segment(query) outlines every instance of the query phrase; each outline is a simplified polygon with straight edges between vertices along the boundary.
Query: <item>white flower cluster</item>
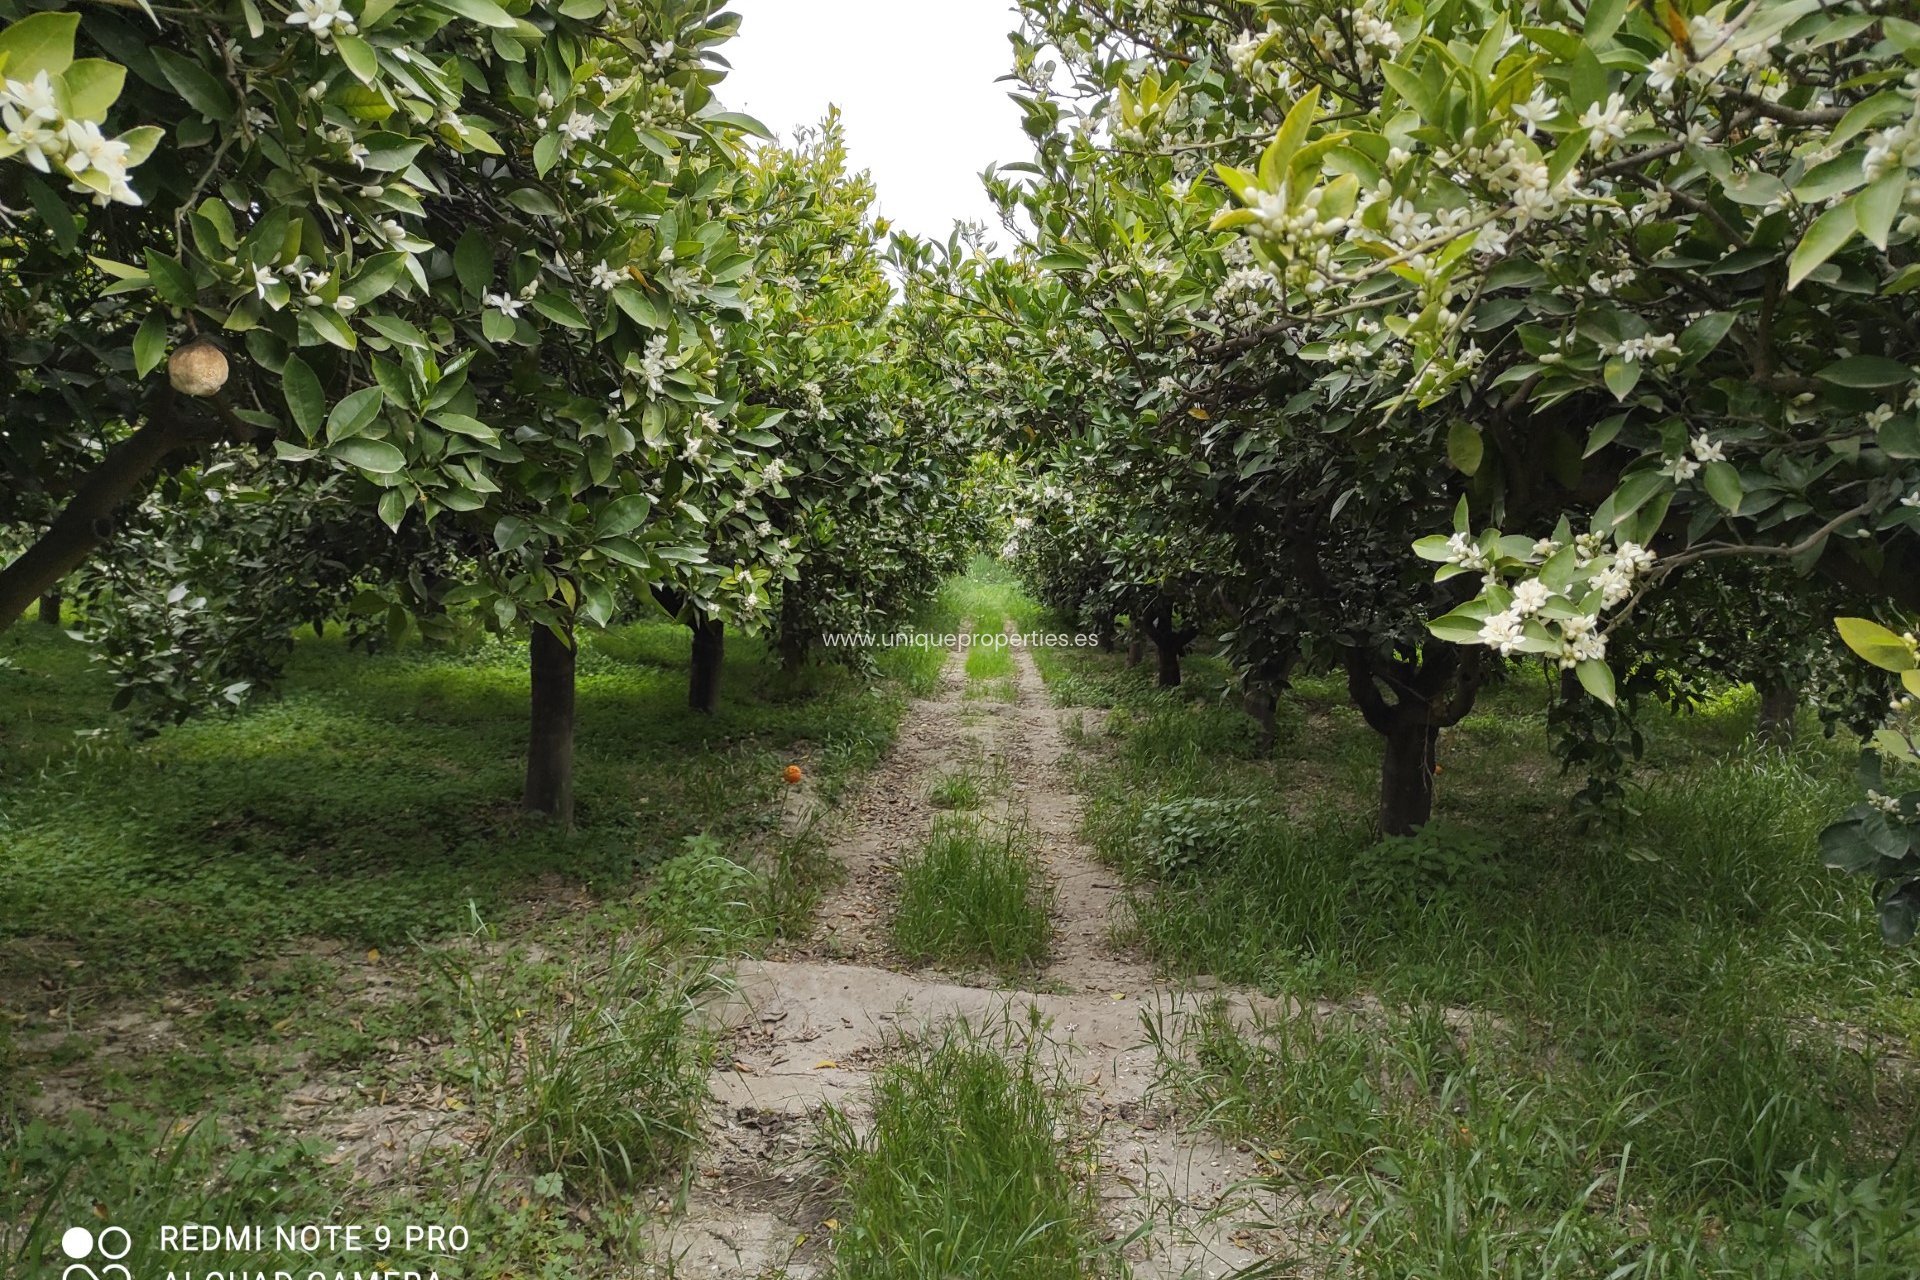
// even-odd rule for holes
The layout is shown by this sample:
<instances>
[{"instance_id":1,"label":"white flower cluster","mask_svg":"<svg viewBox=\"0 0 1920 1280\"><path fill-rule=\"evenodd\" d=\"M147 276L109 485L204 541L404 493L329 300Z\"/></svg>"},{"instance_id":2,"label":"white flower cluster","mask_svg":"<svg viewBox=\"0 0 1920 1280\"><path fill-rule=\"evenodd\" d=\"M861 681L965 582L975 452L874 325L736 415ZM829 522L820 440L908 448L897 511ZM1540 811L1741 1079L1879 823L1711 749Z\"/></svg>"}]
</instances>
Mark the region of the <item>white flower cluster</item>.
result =
<instances>
[{"instance_id":1,"label":"white flower cluster","mask_svg":"<svg viewBox=\"0 0 1920 1280\"><path fill-rule=\"evenodd\" d=\"M1870 183L1888 174L1905 169L1909 175L1905 202L1910 206L1920 201L1920 70L1905 76L1904 86L1912 108L1904 118L1870 135L1863 165L1864 175Z\"/></svg>"},{"instance_id":2,"label":"white flower cluster","mask_svg":"<svg viewBox=\"0 0 1920 1280\"><path fill-rule=\"evenodd\" d=\"M1246 193L1255 216L1254 233L1279 246L1288 263L1284 282L1313 294L1323 291L1332 268L1333 246L1349 225L1347 217L1322 218L1319 209L1325 189L1317 187L1305 194L1297 211L1290 208L1286 189L1276 191L1253 188Z\"/></svg>"},{"instance_id":3,"label":"white flower cluster","mask_svg":"<svg viewBox=\"0 0 1920 1280\"><path fill-rule=\"evenodd\" d=\"M0 80L0 123L5 129L5 142L34 169L50 175L56 167L73 180L72 190L89 195L97 206L114 202L136 206L142 202L129 183L131 148L126 142L104 136L97 122L67 117L59 107L60 96L44 69L28 81ZM106 183L105 192L79 179L89 172Z\"/></svg>"},{"instance_id":4,"label":"white flower cluster","mask_svg":"<svg viewBox=\"0 0 1920 1280\"><path fill-rule=\"evenodd\" d=\"M1622 339L1616 342L1602 341L1598 344L1602 355L1609 358L1616 357L1628 362L1651 362L1661 355L1679 355L1677 339L1672 334L1649 334Z\"/></svg>"},{"instance_id":5,"label":"white flower cluster","mask_svg":"<svg viewBox=\"0 0 1920 1280\"><path fill-rule=\"evenodd\" d=\"M657 334L649 340L642 358L640 372L648 387L650 394L657 396L663 394L665 374L677 367L678 359L668 354L666 335ZM769 466L769 480L773 477Z\"/></svg>"},{"instance_id":6,"label":"white flower cluster","mask_svg":"<svg viewBox=\"0 0 1920 1280\"><path fill-rule=\"evenodd\" d=\"M1317 17L1313 29L1314 42L1323 48L1337 43L1344 46L1361 74L1371 73L1378 60L1391 61L1402 49L1404 42L1392 25L1376 9L1380 6L1370 3L1345 11L1342 22L1336 22L1331 14L1323 13Z\"/></svg>"},{"instance_id":7,"label":"white flower cluster","mask_svg":"<svg viewBox=\"0 0 1920 1280\"><path fill-rule=\"evenodd\" d=\"M305 26L320 44L328 44L336 34L357 34L357 25L351 14L346 11L342 0L296 0L296 10L286 18L287 26Z\"/></svg>"},{"instance_id":8,"label":"white flower cluster","mask_svg":"<svg viewBox=\"0 0 1920 1280\"><path fill-rule=\"evenodd\" d=\"M1597 154L1604 154L1612 149L1613 145L1626 136L1634 114L1627 106L1624 95L1614 91L1605 103L1594 103L1578 119L1579 126L1588 131L1590 148Z\"/></svg>"},{"instance_id":9,"label":"white flower cluster","mask_svg":"<svg viewBox=\"0 0 1920 1280\"><path fill-rule=\"evenodd\" d=\"M1467 532L1457 532L1448 539L1446 563L1473 571L1484 571L1491 568L1491 560Z\"/></svg>"},{"instance_id":10,"label":"white flower cluster","mask_svg":"<svg viewBox=\"0 0 1920 1280\"><path fill-rule=\"evenodd\" d=\"M1469 146L1451 157L1444 155L1437 157L1442 164L1458 164L1462 183L1470 183L1476 179L1495 196L1511 205L1516 227L1523 227L1532 221L1548 219L1564 211L1572 200L1580 195L1578 169L1571 169L1555 183L1548 163L1527 141L1523 133L1507 133L1482 146Z\"/></svg>"},{"instance_id":11,"label":"white flower cluster","mask_svg":"<svg viewBox=\"0 0 1920 1280\"><path fill-rule=\"evenodd\" d=\"M1541 539L1531 544L1490 533L1477 539L1464 531L1416 548L1426 559L1442 561L1441 578L1468 570L1484 574L1483 596L1466 616L1480 618L1472 639L1507 656L1525 652L1550 658L1566 669L1606 658L1607 641L1600 615L1626 601L1655 561L1651 551L1629 540L1608 551L1606 535L1590 533L1573 536L1571 548L1557 538Z\"/></svg>"}]
</instances>

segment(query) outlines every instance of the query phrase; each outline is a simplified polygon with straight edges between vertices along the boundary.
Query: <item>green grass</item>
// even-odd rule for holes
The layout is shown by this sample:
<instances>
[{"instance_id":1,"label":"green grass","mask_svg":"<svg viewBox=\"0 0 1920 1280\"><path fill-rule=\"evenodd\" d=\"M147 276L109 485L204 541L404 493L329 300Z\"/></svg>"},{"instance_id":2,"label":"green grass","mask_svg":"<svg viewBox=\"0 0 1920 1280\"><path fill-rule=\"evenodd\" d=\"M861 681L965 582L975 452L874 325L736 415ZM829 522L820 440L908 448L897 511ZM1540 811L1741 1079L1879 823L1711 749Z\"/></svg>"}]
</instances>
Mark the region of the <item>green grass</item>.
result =
<instances>
[{"instance_id":1,"label":"green grass","mask_svg":"<svg viewBox=\"0 0 1920 1280\"><path fill-rule=\"evenodd\" d=\"M973 810L979 808L984 798L985 785L978 771L965 767L941 774L929 787L929 799L938 808L953 810Z\"/></svg>"},{"instance_id":2,"label":"green grass","mask_svg":"<svg viewBox=\"0 0 1920 1280\"><path fill-rule=\"evenodd\" d=\"M824 666L789 679L754 640L732 639L719 715L685 710L686 629L643 624L588 638L580 662L576 832L561 833L517 813L527 716L525 646L496 641L367 657L329 638L302 637L280 696L239 714L206 717L138 742L116 730L109 683L64 634L26 622L0 639L0 1030L0 1271L36 1275L66 1220L105 1204L109 1222L328 1220L464 1222L478 1243L467 1257L436 1262L442 1276L577 1274L629 1258L651 1202L585 1190L670 1175L684 1148L705 1049L686 1012L715 960L800 931L833 871L818 830L781 831L782 765L803 761L812 790L828 801L886 749L905 704L903 685ZM492 1138L407 1161L396 1182L355 1182L320 1114L288 1100L318 1085L333 1092L335 1121L372 1107L438 1131L484 1120ZM473 919L490 920L502 944L468 955ZM135 1274L163 1274L185 1263L147 1250ZM552 957L607 957L607 938L629 939L625 953L589 967ZM451 954L471 971L464 989L435 966ZM368 1258L312 1258L332 1273Z\"/></svg>"},{"instance_id":3,"label":"green grass","mask_svg":"<svg viewBox=\"0 0 1920 1280\"><path fill-rule=\"evenodd\" d=\"M976 631L975 642L966 659L965 670L969 680L974 682L1004 680L1013 675L1015 668L1015 660L1009 648L999 642L1000 636L997 631Z\"/></svg>"},{"instance_id":4,"label":"green grass","mask_svg":"<svg viewBox=\"0 0 1920 1280\"><path fill-rule=\"evenodd\" d=\"M983 965L1007 974L1042 962L1048 945L1048 885L1022 830L991 828L976 818L940 814L924 846L903 863L893 928L895 947L908 961L956 966Z\"/></svg>"},{"instance_id":5,"label":"green grass","mask_svg":"<svg viewBox=\"0 0 1920 1280\"><path fill-rule=\"evenodd\" d=\"M1224 675L1207 659L1189 663L1187 687L1163 694L1116 658L1077 650L1052 656L1054 696L1112 709L1108 736L1089 739L1081 760L1089 839L1130 884L1129 938L1172 974L1212 973L1331 1010L1248 1028L1217 1017L1162 1029L1167 1089L1192 1114L1277 1157L1272 1178L1323 1208L1296 1229L1305 1273L1344 1276L1874 1277L1920 1275L1920 1179L1913 1136L1920 1110L1917 956L1881 946L1866 886L1821 868L1815 835L1853 796L1851 748L1815 739L1786 754L1753 745L1751 699L1731 692L1685 717L1645 712L1649 753L1618 829L1578 830L1567 803L1579 780L1560 776L1545 746L1543 681L1528 671L1488 690L1471 716L1441 738L1436 827L1418 841L1377 842L1369 831L1380 748L1333 680L1308 677L1282 702L1273 758L1263 758L1252 721L1222 696Z\"/></svg>"},{"instance_id":6,"label":"green grass","mask_svg":"<svg viewBox=\"0 0 1920 1280\"><path fill-rule=\"evenodd\" d=\"M877 758L898 719L898 697L875 697L845 672L817 668L802 689L787 688L757 643L730 645L724 705L711 719L684 710L686 630L668 625L630 627L589 641L581 662L577 756L578 830L563 835L516 812L526 731L525 648L492 642L458 653L413 651L369 660L330 639L303 642L282 697L247 713L192 722L145 744L75 735L109 724L106 687L71 640L18 625L0 643L17 663L0 676L0 980L52 981L88 996L168 982L223 980L292 939L320 936L385 949L459 929L470 900L492 919L551 877L615 890L703 833L731 848L764 840L781 793L780 765L807 757L811 776L827 787Z\"/></svg>"},{"instance_id":7,"label":"green grass","mask_svg":"<svg viewBox=\"0 0 1920 1280\"><path fill-rule=\"evenodd\" d=\"M1121 1274L1117 1261L1099 1242L1095 1181L1069 1165L1070 1153L1085 1140L1072 1095L1050 1053L1036 1015L1025 1027L978 1028L958 1021L931 1038L906 1041L873 1080L872 1123L863 1137L845 1112L830 1111L824 1125L827 1166L840 1191L839 1228L834 1235L832 1274L837 1280L1082 1280Z\"/></svg>"},{"instance_id":8,"label":"green grass","mask_svg":"<svg viewBox=\"0 0 1920 1280\"><path fill-rule=\"evenodd\" d=\"M489 1116L493 1159L523 1157L536 1177L557 1176L566 1190L584 1195L626 1192L654 1178L674 1176L696 1145L715 1041L700 1024L702 1004L714 993L717 980L705 966L682 964L635 939L615 939L594 960L573 963L537 990L530 1009L498 986L491 973L472 964L473 951L450 950L437 955L435 967L458 1012L456 1074L473 1100Z\"/></svg>"}]
</instances>

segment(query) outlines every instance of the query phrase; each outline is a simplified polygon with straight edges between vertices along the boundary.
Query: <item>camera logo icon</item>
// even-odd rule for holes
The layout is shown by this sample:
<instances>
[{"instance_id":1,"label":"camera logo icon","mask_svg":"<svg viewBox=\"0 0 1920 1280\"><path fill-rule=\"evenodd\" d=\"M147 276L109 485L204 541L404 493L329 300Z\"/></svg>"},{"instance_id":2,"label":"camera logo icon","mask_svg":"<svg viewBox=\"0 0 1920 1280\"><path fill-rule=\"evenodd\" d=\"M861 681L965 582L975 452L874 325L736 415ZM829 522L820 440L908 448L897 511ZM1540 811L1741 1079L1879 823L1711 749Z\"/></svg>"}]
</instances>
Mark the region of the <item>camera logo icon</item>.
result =
<instances>
[{"instance_id":1,"label":"camera logo icon","mask_svg":"<svg viewBox=\"0 0 1920 1280\"><path fill-rule=\"evenodd\" d=\"M126 1257L131 1250L131 1237L125 1229L117 1226L105 1227L96 1234L85 1227L75 1226L64 1230L60 1242L61 1252L71 1261L61 1273L62 1280L130 1280L130 1272L117 1261ZM90 1260L97 1256L104 1263L97 1271Z\"/></svg>"}]
</instances>

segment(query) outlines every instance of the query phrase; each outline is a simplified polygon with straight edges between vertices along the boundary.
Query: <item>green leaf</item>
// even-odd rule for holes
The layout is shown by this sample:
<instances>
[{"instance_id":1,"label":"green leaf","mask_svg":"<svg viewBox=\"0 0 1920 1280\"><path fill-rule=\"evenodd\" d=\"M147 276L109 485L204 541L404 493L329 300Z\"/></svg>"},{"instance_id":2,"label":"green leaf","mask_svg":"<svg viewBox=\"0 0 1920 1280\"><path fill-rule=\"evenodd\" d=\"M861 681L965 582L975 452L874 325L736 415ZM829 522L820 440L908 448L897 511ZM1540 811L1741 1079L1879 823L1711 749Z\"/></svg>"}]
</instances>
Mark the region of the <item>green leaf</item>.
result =
<instances>
[{"instance_id":1,"label":"green leaf","mask_svg":"<svg viewBox=\"0 0 1920 1280\"><path fill-rule=\"evenodd\" d=\"M159 312L152 312L146 316L135 335L132 346L137 377L143 378L160 364L165 355L167 324Z\"/></svg>"},{"instance_id":2,"label":"green leaf","mask_svg":"<svg viewBox=\"0 0 1920 1280\"><path fill-rule=\"evenodd\" d=\"M124 162L130 168L138 165L148 159L164 134L164 130L157 126L147 125L133 128L121 133L117 140L129 148Z\"/></svg>"},{"instance_id":3,"label":"green leaf","mask_svg":"<svg viewBox=\"0 0 1920 1280\"><path fill-rule=\"evenodd\" d=\"M1744 491L1737 469L1729 463L1723 461L1707 462L1703 472L1703 484L1710 497L1721 507L1730 513L1737 510L1744 496Z\"/></svg>"},{"instance_id":4,"label":"green leaf","mask_svg":"<svg viewBox=\"0 0 1920 1280\"><path fill-rule=\"evenodd\" d=\"M1607 93L1607 72L1590 46L1583 44L1569 71L1568 82L1567 111L1570 116L1577 117L1589 107L1601 101Z\"/></svg>"},{"instance_id":5,"label":"green leaf","mask_svg":"<svg viewBox=\"0 0 1920 1280\"><path fill-rule=\"evenodd\" d=\"M1890 945L1903 946L1911 942L1920 928L1920 885L1908 880L1879 903L1879 921L1883 940Z\"/></svg>"},{"instance_id":6,"label":"green leaf","mask_svg":"<svg viewBox=\"0 0 1920 1280\"><path fill-rule=\"evenodd\" d=\"M490 442L498 440L499 434L493 427L468 415L442 410L430 414L430 422L451 433Z\"/></svg>"},{"instance_id":7,"label":"green leaf","mask_svg":"<svg viewBox=\"0 0 1920 1280\"><path fill-rule=\"evenodd\" d=\"M617 306L638 324L649 329L662 329L667 327L669 318L655 301L631 286L622 284L613 290L613 297Z\"/></svg>"},{"instance_id":8,"label":"green leaf","mask_svg":"<svg viewBox=\"0 0 1920 1280\"><path fill-rule=\"evenodd\" d=\"M1592 456L1615 439L1627 420L1627 415L1623 413L1614 415L1604 420L1595 427L1590 434L1582 457L1587 458Z\"/></svg>"},{"instance_id":9,"label":"green leaf","mask_svg":"<svg viewBox=\"0 0 1920 1280\"><path fill-rule=\"evenodd\" d=\"M509 515L501 518L496 524L494 531L495 542L501 551L506 552L514 550L525 543L532 535L533 529L526 521L516 516Z\"/></svg>"},{"instance_id":10,"label":"green leaf","mask_svg":"<svg viewBox=\"0 0 1920 1280\"><path fill-rule=\"evenodd\" d=\"M1447 438L1447 451L1449 460L1463 475L1472 476L1478 471L1484 456L1484 442L1478 429L1472 424L1463 420L1457 420L1450 426Z\"/></svg>"},{"instance_id":11,"label":"green leaf","mask_svg":"<svg viewBox=\"0 0 1920 1280\"><path fill-rule=\"evenodd\" d=\"M1452 643L1464 645L1476 645L1480 643L1480 634L1484 623L1482 619L1451 613L1435 619L1428 624L1430 632L1438 638Z\"/></svg>"},{"instance_id":12,"label":"green leaf","mask_svg":"<svg viewBox=\"0 0 1920 1280\"><path fill-rule=\"evenodd\" d=\"M516 322L499 310L488 308L481 316L482 332L488 340L495 342L505 342L513 339L517 330Z\"/></svg>"},{"instance_id":13,"label":"green leaf","mask_svg":"<svg viewBox=\"0 0 1920 1280\"><path fill-rule=\"evenodd\" d=\"M1858 816L1833 823L1821 831L1818 838L1823 866L1855 875L1867 873L1877 864L1882 855L1867 838L1864 820Z\"/></svg>"},{"instance_id":14,"label":"green leaf","mask_svg":"<svg viewBox=\"0 0 1920 1280\"><path fill-rule=\"evenodd\" d=\"M517 26L516 20L503 8L491 0L431 0L432 6L492 28L511 30Z\"/></svg>"},{"instance_id":15,"label":"green leaf","mask_svg":"<svg viewBox=\"0 0 1920 1280\"><path fill-rule=\"evenodd\" d=\"M1575 669L1576 675L1583 688L1594 697L1609 706L1615 705L1615 682L1613 673L1605 662L1594 659L1587 659L1578 663Z\"/></svg>"},{"instance_id":16,"label":"green leaf","mask_svg":"<svg viewBox=\"0 0 1920 1280\"><path fill-rule=\"evenodd\" d=\"M1877 248L1884 250L1894 221L1900 210L1907 191L1908 173L1904 167L1898 166L1852 198L1857 224L1862 235Z\"/></svg>"},{"instance_id":17,"label":"green leaf","mask_svg":"<svg viewBox=\"0 0 1920 1280\"><path fill-rule=\"evenodd\" d=\"M492 249L485 235L476 227L469 227L461 236L456 244L454 255L455 270L464 290L475 298L484 294L492 283L494 266Z\"/></svg>"},{"instance_id":18,"label":"green leaf","mask_svg":"<svg viewBox=\"0 0 1920 1280\"><path fill-rule=\"evenodd\" d=\"M104 59L87 58L75 61L68 67L62 77L67 91L67 112L70 116L98 123L104 119L108 110L118 98L124 86L126 71L121 65Z\"/></svg>"},{"instance_id":19,"label":"green leaf","mask_svg":"<svg viewBox=\"0 0 1920 1280\"><path fill-rule=\"evenodd\" d=\"M703 125L716 125L739 130L753 136L772 141L774 134L766 125L752 115L737 111L719 111L701 115L697 121Z\"/></svg>"},{"instance_id":20,"label":"green leaf","mask_svg":"<svg viewBox=\"0 0 1920 1280\"><path fill-rule=\"evenodd\" d=\"M154 291L163 301L182 307L190 307L195 303L196 295L191 275L179 261L164 254L149 250L146 256L149 280Z\"/></svg>"},{"instance_id":21,"label":"green leaf","mask_svg":"<svg viewBox=\"0 0 1920 1280\"><path fill-rule=\"evenodd\" d=\"M320 383L312 368L297 355L288 355L282 371L282 392L292 419L298 428L309 441L316 438L321 428L325 409L325 396Z\"/></svg>"},{"instance_id":22,"label":"green leaf","mask_svg":"<svg viewBox=\"0 0 1920 1280\"><path fill-rule=\"evenodd\" d=\"M562 216L562 208L552 195L537 186L522 186L507 193L506 201L525 212L536 216L554 218Z\"/></svg>"},{"instance_id":23,"label":"green leaf","mask_svg":"<svg viewBox=\"0 0 1920 1280\"><path fill-rule=\"evenodd\" d=\"M1737 316L1731 310L1707 313L1689 324L1679 337L1679 344L1685 365L1696 364L1714 350L1726 335Z\"/></svg>"},{"instance_id":24,"label":"green leaf","mask_svg":"<svg viewBox=\"0 0 1920 1280\"><path fill-rule=\"evenodd\" d=\"M1830 208L1813 222L1789 258L1788 289L1795 287L1849 241L1858 230L1856 217L1848 202Z\"/></svg>"},{"instance_id":25,"label":"green leaf","mask_svg":"<svg viewBox=\"0 0 1920 1280\"><path fill-rule=\"evenodd\" d=\"M1874 389L1901 386L1913 380L1915 376L1913 368L1901 362L1877 355L1855 355L1830 363L1816 372L1815 377L1832 384L1852 388Z\"/></svg>"},{"instance_id":26,"label":"green leaf","mask_svg":"<svg viewBox=\"0 0 1920 1280\"><path fill-rule=\"evenodd\" d=\"M1876 444L1891 457L1904 460L1920 458L1920 422L1909 412L1893 418L1882 424L1876 435Z\"/></svg>"},{"instance_id":27,"label":"green leaf","mask_svg":"<svg viewBox=\"0 0 1920 1280\"><path fill-rule=\"evenodd\" d=\"M401 450L385 440L360 437L343 440L329 447L327 453L367 473L378 475L390 475L400 471L406 466L406 459Z\"/></svg>"},{"instance_id":28,"label":"green leaf","mask_svg":"<svg viewBox=\"0 0 1920 1280\"><path fill-rule=\"evenodd\" d=\"M232 94L227 84L213 75L198 61L158 45L150 46L150 52L166 79L187 103L208 120L221 121L229 119L236 110Z\"/></svg>"},{"instance_id":29,"label":"green leaf","mask_svg":"<svg viewBox=\"0 0 1920 1280\"><path fill-rule=\"evenodd\" d=\"M79 227L63 198L36 175L29 172L22 175L23 183L30 201L63 253L71 253L78 247Z\"/></svg>"},{"instance_id":30,"label":"green leaf","mask_svg":"<svg viewBox=\"0 0 1920 1280\"><path fill-rule=\"evenodd\" d=\"M346 396L337 403L327 417L326 436L330 444L359 435L375 420L384 402L384 393L381 387L371 386Z\"/></svg>"},{"instance_id":31,"label":"green leaf","mask_svg":"<svg viewBox=\"0 0 1920 1280\"><path fill-rule=\"evenodd\" d=\"M347 350L353 350L357 345L357 340L349 324L340 314L329 307L310 307L302 312L303 317L323 340Z\"/></svg>"},{"instance_id":32,"label":"green leaf","mask_svg":"<svg viewBox=\"0 0 1920 1280\"><path fill-rule=\"evenodd\" d=\"M1642 507L1658 493L1671 491L1670 478L1656 470L1642 470L1624 478L1609 501L1612 510L1611 527L1617 527Z\"/></svg>"},{"instance_id":33,"label":"green leaf","mask_svg":"<svg viewBox=\"0 0 1920 1280\"><path fill-rule=\"evenodd\" d=\"M335 46L348 69L363 83L371 84L378 76L378 63L372 45L357 35L334 33Z\"/></svg>"},{"instance_id":34,"label":"green leaf","mask_svg":"<svg viewBox=\"0 0 1920 1280\"><path fill-rule=\"evenodd\" d=\"M78 14L71 12L41 12L22 18L0 31L0 55L4 55L4 71L7 78L23 82L34 79L42 70L54 77L61 74L71 65L75 34L79 20Z\"/></svg>"},{"instance_id":35,"label":"green leaf","mask_svg":"<svg viewBox=\"0 0 1920 1280\"><path fill-rule=\"evenodd\" d=\"M558 323L571 328L584 329L588 327L587 322L575 304L563 295L543 292L532 300L533 308Z\"/></svg>"},{"instance_id":36,"label":"green leaf","mask_svg":"<svg viewBox=\"0 0 1920 1280\"><path fill-rule=\"evenodd\" d=\"M400 488L392 488L382 492L378 501L377 509L380 519L392 530L397 531L406 513L408 506L407 498Z\"/></svg>"},{"instance_id":37,"label":"green leaf","mask_svg":"<svg viewBox=\"0 0 1920 1280\"><path fill-rule=\"evenodd\" d=\"M1262 183L1270 190L1278 190L1295 153L1304 141L1317 114L1320 89L1316 86L1295 103L1286 116L1275 138L1263 153L1260 169Z\"/></svg>"},{"instance_id":38,"label":"green leaf","mask_svg":"<svg viewBox=\"0 0 1920 1280\"><path fill-rule=\"evenodd\" d=\"M1844 643L1855 653L1872 665L1887 671L1902 672L1920 667L1912 647L1902 637L1876 622L1858 617L1840 617L1835 619L1835 625Z\"/></svg>"},{"instance_id":39,"label":"green leaf","mask_svg":"<svg viewBox=\"0 0 1920 1280\"><path fill-rule=\"evenodd\" d=\"M559 137L553 134L545 134L535 142L533 152L536 174L543 177L549 172L557 161L559 156Z\"/></svg>"},{"instance_id":40,"label":"green leaf","mask_svg":"<svg viewBox=\"0 0 1920 1280\"><path fill-rule=\"evenodd\" d=\"M374 331L397 345L425 349L428 345L424 335L412 324L400 318L376 312L362 315L363 322Z\"/></svg>"},{"instance_id":41,"label":"green leaf","mask_svg":"<svg viewBox=\"0 0 1920 1280\"><path fill-rule=\"evenodd\" d=\"M1606 361L1603 371L1603 378L1608 389L1613 392L1617 400L1625 400L1637 385L1642 373L1642 363L1636 360L1630 361L1615 356Z\"/></svg>"},{"instance_id":42,"label":"green leaf","mask_svg":"<svg viewBox=\"0 0 1920 1280\"><path fill-rule=\"evenodd\" d=\"M652 500L646 494L629 494L613 500L600 512L595 524L595 533L598 538L614 537L627 534L645 522L652 508Z\"/></svg>"}]
</instances>

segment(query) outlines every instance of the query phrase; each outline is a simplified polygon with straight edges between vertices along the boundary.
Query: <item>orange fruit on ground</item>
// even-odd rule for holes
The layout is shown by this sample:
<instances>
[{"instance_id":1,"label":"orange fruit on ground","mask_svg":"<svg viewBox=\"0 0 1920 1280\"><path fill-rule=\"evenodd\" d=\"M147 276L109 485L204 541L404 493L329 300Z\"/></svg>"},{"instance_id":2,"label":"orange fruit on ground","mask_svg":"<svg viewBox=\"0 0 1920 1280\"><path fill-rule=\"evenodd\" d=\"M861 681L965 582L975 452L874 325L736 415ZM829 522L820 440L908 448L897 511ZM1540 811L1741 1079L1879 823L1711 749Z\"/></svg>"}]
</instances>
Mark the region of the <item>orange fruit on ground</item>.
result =
<instances>
[{"instance_id":1,"label":"orange fruit on ground","mask_svg":"<svg viewBox=\"0 0 1920 1280\"><path fill-rule=\"evenodd\" d=\"M797 765L791 764L786 766L783 772L784 781L788 784L798 784L803 778L802 769Z\"/></svg>"}]
</instances>

